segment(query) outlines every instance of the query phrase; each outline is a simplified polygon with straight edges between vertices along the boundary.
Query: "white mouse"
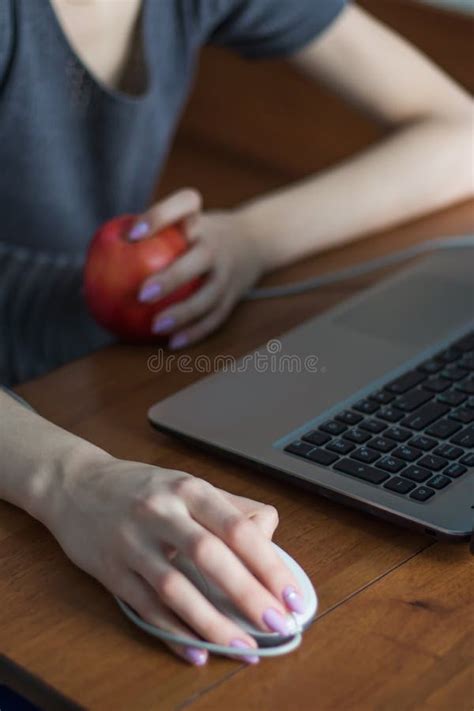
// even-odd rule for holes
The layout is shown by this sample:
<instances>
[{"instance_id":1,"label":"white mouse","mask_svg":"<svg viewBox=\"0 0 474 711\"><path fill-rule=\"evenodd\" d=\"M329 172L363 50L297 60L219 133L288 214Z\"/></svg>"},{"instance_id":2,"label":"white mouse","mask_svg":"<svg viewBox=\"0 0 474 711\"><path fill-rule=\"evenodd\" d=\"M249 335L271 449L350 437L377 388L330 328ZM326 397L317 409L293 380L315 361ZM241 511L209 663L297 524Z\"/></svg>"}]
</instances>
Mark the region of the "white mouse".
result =
<instances>
[{"instance_id":1,"label":"white mouse","mask_svg":"<svg viewBox=\"0 0 474 711\"><path fill-rule=\"evenodd\" d=\"M297 562L276 544L272 543L276 551L295 577L296 581L305 603L305 610L304 614L290 613L295 621L294 633L288 637L283 637L278 633L266 632L254 627L228 598L222 590L204 576L191 560L179 555L173 559L173 563L212 603L220 611L235 622L256 640L260 648L278 646L295 635L299 636L309 626L316 616L318 605L318 600L316 592L309 578ZM145 631L157 637L171 639L172 635L144 622L130 607L121 601L117 600L121 609L129 619ZM203 643L199 645L211 648L215 646L208 643ZM287 645L290 652L296 646Z\"/></svg>"},{"instance_id":2,"label":"white mouse","mask_svg":"<svg viewBox=\"0 0 474 711\"><path fill-rule=\"evenodd\" d=\"M213 604L219 610L235 622L258 642L259 646L269 646L280 643L284 638L276 632L266 632L254 627L220 588L206 578L196 566L189 559L176 556L173 562ZM315 590L309 578L297 562L282 549L274 543L272 543L277 553L294 575L305 602L305 610L304 614L290 613L295 621L295 632L301 631L307 628L316 616L318 601Z\"/></svg>"}]
</instances>

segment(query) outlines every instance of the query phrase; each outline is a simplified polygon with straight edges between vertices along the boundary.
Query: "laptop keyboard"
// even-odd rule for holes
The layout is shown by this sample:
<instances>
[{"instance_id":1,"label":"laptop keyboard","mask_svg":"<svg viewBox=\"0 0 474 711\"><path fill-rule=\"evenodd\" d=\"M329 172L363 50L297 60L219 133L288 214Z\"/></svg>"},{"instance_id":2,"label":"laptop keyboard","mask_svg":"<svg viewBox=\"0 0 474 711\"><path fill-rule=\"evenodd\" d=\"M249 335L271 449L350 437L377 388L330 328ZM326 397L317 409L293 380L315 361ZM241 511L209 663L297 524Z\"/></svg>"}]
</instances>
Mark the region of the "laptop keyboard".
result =
<instances>
[{"instance_id":1,"label":"laptop keyboard","mask_svg":"<svg viewBox=\"0 0 474 711\"><path fill-rule=\"evenodd\" d=\"M425 502L444 490L474 467L474 330L429 359L338 414L284 448L287 453L385 488L390 491L419 502Z\"/></svg>"}]
</instances>

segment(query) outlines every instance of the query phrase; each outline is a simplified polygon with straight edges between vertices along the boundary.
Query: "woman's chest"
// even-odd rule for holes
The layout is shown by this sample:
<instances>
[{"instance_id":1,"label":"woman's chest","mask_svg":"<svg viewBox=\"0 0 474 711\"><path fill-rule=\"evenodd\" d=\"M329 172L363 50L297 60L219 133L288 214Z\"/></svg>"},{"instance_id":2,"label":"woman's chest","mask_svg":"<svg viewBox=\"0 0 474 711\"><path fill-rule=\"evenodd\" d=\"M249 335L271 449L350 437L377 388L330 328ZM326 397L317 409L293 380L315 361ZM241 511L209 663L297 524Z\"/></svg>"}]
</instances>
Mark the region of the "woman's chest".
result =
<instances>
[{"instance_id":1,"label":"woman's chest","mask_svg":"<svg viewBox=\"0 0 474 711\"><path fill-rule=\"evenodd\" d=\"M59 23L72 49L81 61L100 82L113 89L118 88L126 72L130 57L135 52L140 35L138 29L142 0L50 0Z\"/></svg>"}]
</instances>

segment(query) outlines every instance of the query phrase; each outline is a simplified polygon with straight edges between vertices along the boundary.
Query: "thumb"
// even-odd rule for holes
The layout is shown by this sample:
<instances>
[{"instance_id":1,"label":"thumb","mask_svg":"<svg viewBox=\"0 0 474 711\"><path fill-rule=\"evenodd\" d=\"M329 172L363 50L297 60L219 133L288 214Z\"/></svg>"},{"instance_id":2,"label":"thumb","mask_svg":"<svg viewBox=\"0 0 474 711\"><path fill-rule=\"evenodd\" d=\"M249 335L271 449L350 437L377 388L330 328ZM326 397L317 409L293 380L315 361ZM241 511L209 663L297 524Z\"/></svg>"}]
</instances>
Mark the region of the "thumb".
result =
<instances>
[{"instance_id":1,"label":"thumb","mask_svg":"<svg viewBox=\"0 0 474 711\"><path fill-rule=\"evenodd\" d=\"M197 214L202 209L202 196L198 191L192 188L186 188L176 192L149 208L146 212L139 216L133 224L128 234L130 241L139 241L148 237L165 228L178 222L187 220Z\"/></svg>"}]
</instances>

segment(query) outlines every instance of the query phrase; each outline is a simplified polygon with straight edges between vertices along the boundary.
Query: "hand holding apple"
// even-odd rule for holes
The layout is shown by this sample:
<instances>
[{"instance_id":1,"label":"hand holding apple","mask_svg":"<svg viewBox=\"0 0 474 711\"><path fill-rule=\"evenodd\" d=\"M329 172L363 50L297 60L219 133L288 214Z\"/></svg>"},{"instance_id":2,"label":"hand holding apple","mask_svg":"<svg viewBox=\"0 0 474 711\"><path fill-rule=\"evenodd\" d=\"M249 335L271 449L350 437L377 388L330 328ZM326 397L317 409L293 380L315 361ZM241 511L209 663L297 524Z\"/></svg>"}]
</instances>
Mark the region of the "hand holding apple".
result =
<instances>
[{"instance_id":1,"label":"hand holding apple","mask_svg":"<svg viewBox=\"0 0 474 711\"><path fill-rule=\"evenodd\" d=\"M85 293L91 312L102 325L126 340L146 343L170 335L169 348L181 348L203 338L222 324L240 298L257 280L263 272L263 261L258 245L241 222L237 212L201 212L201 195L191 188L177 192L153 206L141 217L124 216L108 223L95 235L90 248L85 271Z\"/></svg>"},{"instance_id":2,"label":"hand holding apple","mask_svg":"<svg viewBox=\"0 0 474 711\"><path fill-rule=\"evenodd\" d=\"M149 342L158 338L152 331L153 321L157 313L174 303L190 296L202 283L202 279L194 279L163 298L153 302L139 302L139 295L143 282L152 275L164 269L187 250L189 245L181 229L177 226L168 227L145 240L135 243L129 239L129 231L136 220L135 216L126 215L111 220L101 227L94 236L89 249L85 271L85 294L88 307L97 322L124 340L134 342Z\"/></svg>"}]
</instances>

